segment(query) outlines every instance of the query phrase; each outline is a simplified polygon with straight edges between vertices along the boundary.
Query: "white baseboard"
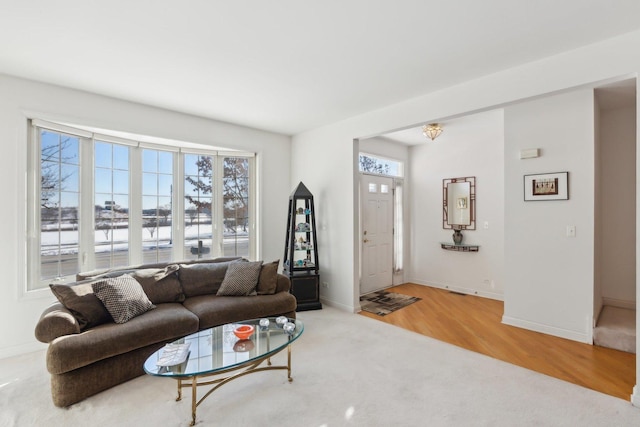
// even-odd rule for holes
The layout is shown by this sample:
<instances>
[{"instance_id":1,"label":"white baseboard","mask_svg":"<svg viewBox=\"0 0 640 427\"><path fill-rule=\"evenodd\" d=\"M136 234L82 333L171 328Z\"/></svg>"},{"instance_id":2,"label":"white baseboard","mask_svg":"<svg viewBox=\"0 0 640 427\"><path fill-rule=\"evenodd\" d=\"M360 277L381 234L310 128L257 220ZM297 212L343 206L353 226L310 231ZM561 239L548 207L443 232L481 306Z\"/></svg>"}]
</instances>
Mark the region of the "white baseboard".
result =
<instances>
[{"instance_id":1,"label":"white baseboard","mask_svg":"<svg viewBox=\"0 0 640 427\"><path fill-rule=\"evenodd\" d=\"M14 346L0 348L0 359L18 356L37 351L41 351L47 349L47 344L42 343L38 342L32 342L34 343L25 344Z\"/></svg>"},{"instance_id":2,"label":"white baseboard","mask_svg":"<svg viewBox=\"0 0 640 427\"><path fill-rule=\"evenodd\" d=\"M632 394L631 395L630 399L633 406L638 407L640 408L640 390L638 386L639 385L634 385Z\"/></svg>"},{"instance_id":3,"label":"white baseboard","mask_svg":"<svg viewBox=\"0 0 640 427\"><path fill-rule=\"evenodd\" d=\"M636 308L636 301L631 301L615 299L611 298L603 297L603 305L610 306L627 309L635 310Z\"/></svg>"},{"instance_id":4,"label":"white baseboard","mask_svg":"<svg viewBox=\"0 0 640 427\"><path fill-rule=\"evenodd\" d=\"M324 305L331 307L336 308L340 310L345 311L352 313L356 313L360 311L361 309L359 304L359 302L357 307L349 306L344 304L338 303L334 301L323 298L320 298L320 302Z\"/></svg>"},{"instance_id":5,"label":"white baseboard","mask_svg":"<svg viewBox=\"0 0 640 427\"><path fill-rule=\"evenodd\" d=\"M502 319L502 323L508 325L518 327L529 330L555 336L563 338L588 344L592 344L592 340L591 335L587 334L555 327L534 322L518 319L503 315Z\"/></svg>"},{"instance_id":6,"label":"white baseboard","mask_svg":"<svg viewBox=\"0 0 640 427\"><path fill-rule=\"evenodd\" d=\"M470 295L475 295L487 298L496 300L503 301L504 297L502 294L495 293L487 291L479 290L458 286L442 283L431 281L428 282L417 279L411 279L407 282L432 287L462 293Z\"/></svg>"}]
</instances>

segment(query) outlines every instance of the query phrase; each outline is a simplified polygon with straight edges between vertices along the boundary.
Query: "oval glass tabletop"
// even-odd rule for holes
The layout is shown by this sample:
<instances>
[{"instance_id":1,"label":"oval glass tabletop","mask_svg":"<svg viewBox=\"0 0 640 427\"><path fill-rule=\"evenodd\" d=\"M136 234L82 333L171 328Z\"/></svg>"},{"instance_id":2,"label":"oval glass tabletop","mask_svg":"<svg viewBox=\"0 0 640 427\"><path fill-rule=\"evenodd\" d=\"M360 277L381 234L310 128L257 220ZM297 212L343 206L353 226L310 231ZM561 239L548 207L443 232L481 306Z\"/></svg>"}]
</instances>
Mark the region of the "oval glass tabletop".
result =
<instances>
[{"instance_id":1,"label":"oval glass tabletop","mask_svg":"<svg viewBox=\"0 0 640 427\"><path fill-rule=\"evenodd\" d=\"M189 344L187 361L177 365L167 366L158 366L165 351L165 347L153 353L144 363L144 369L146 373L151 375L180 378L206 374L213 374L235 368L257 361L266 359L284 349L301 335L304 329L304 325L300 320L288 319L291 323L295 324L295 329L287 334L281 325L277 324L275 318L268 318L269 323L266 327L260 325L260 319L254 319L227 324L200 331L175 341L171 344ZM254 325L254 332L248 339L240 340L234 333L234 329L241 325Z\"/></svg>"}]
</instances>

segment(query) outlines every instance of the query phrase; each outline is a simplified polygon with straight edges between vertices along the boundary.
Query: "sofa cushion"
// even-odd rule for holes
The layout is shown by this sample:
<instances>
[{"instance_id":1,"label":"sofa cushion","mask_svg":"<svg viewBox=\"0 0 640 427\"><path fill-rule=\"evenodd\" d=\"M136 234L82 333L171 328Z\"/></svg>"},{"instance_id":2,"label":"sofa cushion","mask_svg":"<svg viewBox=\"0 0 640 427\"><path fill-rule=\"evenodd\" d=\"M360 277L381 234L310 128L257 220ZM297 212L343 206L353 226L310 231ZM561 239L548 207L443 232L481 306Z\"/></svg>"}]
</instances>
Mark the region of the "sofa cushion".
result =
<instances>
[{"instance_id":1,"label":"sofa cushion","mask_svg":"<svg viewBox=\"0 0 640 427\"><path fill-rule=\"evenodd\" d=\"M227 296L205 295L189 298L183 303L184 307L195 314L200 319L200 330L228 323L244 320L281 315L295 315L296 299L293 295L287 292L281 292L273 295L240 296Z\"/></svg>"},{"instance_id":2,"label":"sofa cushion","mask_svg":"<svg viewBox=\"0 0 640 427\"><path fill-rule=\"evenodd\" d=\"M265 295L274 294L276 290L277 284L277 271L279 264L279 259L270 263L263 264L261 269L257 286L256 291L258 295Z\"/></svg>"},{"instance_id":3,"label":"sofa cushion","mask_svg":"<svg viewBox=\"0 0 640 427\"><path fill-rule=\"evenodd\" d=\"M68 284L51 284L50 288L53 293L61 304L78 320L81 331L104 323L111 322L112 318L102 303L94 293L92 287L92 281L84 281Z\"/></svg>"},{"instance_id":4,"label":"sofa cushion","mask_svg":"<svg viewBox=\"0 0 640 427\"><path fill-rule=\"evenodd\" d=\"M157 269L163 269L172 264L182 264L187 265L203 263L226 262L228 261L241 260L241 257L217 257L219 258L190 260L167 262L154 263L104 269L100 269L86 272L81 272L76 274L76 281L80 281L90 279L94 279L110 277L115 277L122 274L131 273L136 270L148 269L152 268Z\"/></svg>"},{"instance_id":5,"label":"sofa cushion","mask_svg":"<svg viewBox=\"0 0 640 427\"><path fill-rule=\"evenodd\" d=\"M95 294L102 302L113 319L117 323L125 323L133 318L150 310L155 307L144 292L141 285L129 273L118 277L99 280L92 283L92 287Z\"/></svg>"},{"instance_id":6,"label":"sofa cushion","mask_svg":"<svg viewBox=\"0 0 640 427\"><path fill-rule=\"evenodd\" d=\"M223 281L228 267L231 263L237 261L228 261L224 262L216 262L192 264L180 264L178 274L184 293L187 298L200 295L215 294L218 290Z\"/></svg>"},{"instance_id":7,"label":"sofa cushion","mask_svg":"<svg viewBox=\"0 0 640 427\"><path fill-rule=\"evenodd\" d=\"M140 283L145 293L153 304L157 304L169 302L182 302L185 298L180 282L177 276L177 272L180 267L176 264L171 264L164 268L150 268L131 271L131 276Z\"/></svg>"},{"instance_id":8,"label":"sofa cushion","mask_svg":"<svg viewBox=\"0 0 640 427\"><path fill-rule=\"evenodd\" d=\"M194 314L178 303L159 304L156 309L147 312L123 324L118 324L111 322L97 326L88 331L60 337L50 343L47 354L47 367L50 373L59 374L73 370L110 357L126 353L156 343L166 343L198 331L199 320Z\"/></svg>"},{"instance_id":9,"label":"sofa cushion","mask_svg":"<svg viewBox=\"0 0 640 427\"><path fill-rule=\"evenodd\" d=\"M241 262L233 263L229 265L222 283L216 294L220 296L245 296L254 292L257 285L262 265L262 261L254 262Z\"/></svg>"}]
</instances>

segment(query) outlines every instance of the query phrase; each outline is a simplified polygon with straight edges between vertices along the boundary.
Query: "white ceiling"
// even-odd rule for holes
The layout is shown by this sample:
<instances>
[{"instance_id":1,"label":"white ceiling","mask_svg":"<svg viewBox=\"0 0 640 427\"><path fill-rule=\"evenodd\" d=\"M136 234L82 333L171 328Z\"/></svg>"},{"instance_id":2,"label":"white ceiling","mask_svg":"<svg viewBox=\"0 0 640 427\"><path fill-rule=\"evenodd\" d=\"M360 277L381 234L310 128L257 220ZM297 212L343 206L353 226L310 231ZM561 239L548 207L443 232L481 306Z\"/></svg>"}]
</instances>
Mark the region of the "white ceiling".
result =
<instances>
[{"instance_id":1,"label":"white ceiling","mask_svg":"<svg viewBox=\"0 0 640 427\"><path fill-rule=\"evenodd\" d=\"M635 107L636 101L636 78L620 81L600 86L595 89L595 95L598 101L599 108L602 110L610 110L620 108L631 108ZM432 142L425 137L422 130L422 126L418 126L396 131L389 132L379 136L385 139L406 145L421 145ZM457 126L462 122L466 120L470 116L464 116L438 123L445 133L450 127Z\"/></svg>"},{"instance_id":2,"label":"white ceiling","mask_svg":"<svg viewBox=\"0 0 640 427\"><path fill-rule=\"evenodd\" d=\"M285 134L293 134L344 119L465 81L640 28L640 1L634 0L326 0L313 2L301 0L156 0L152 1L120 0L101 1L85 0L0 0L0 72Z\"/></svg>"}]
</instances>

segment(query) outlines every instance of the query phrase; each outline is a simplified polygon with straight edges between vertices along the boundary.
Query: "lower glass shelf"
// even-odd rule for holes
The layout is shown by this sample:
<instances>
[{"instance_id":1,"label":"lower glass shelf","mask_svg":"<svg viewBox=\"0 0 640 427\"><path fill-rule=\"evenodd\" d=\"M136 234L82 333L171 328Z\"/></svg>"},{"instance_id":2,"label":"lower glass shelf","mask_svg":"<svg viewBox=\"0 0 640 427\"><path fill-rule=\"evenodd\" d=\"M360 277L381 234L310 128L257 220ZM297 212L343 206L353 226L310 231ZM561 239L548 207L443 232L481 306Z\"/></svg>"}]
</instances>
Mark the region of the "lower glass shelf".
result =
<instances>
[{"instance_id":1,"label":"lower glass shelf","mask_svg":"<svg viewBox=\"0 0 640 427\"><path fill-rule=\"evenodd\" d=\"M453 244L441 242L441 248L447 250L465 252L478 252L479 250L479 246L477 245L455 244Z\"/></svg>"}]
</instances>

